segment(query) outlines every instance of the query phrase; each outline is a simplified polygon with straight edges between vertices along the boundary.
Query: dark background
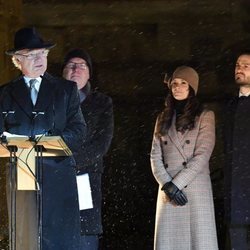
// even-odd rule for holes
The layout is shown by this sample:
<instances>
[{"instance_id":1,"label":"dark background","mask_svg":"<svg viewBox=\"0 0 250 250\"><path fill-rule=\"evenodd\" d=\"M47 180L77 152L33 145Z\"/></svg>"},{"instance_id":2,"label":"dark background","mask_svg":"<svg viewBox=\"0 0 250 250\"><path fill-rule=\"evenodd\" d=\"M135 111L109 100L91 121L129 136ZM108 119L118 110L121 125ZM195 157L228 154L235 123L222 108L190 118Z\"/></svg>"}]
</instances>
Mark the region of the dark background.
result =
<instances>
[{"instance_id":1,"label":"dark background","mask_svg":"<svg viewBox=\"0 0 250 250\"><path fill-rule=\"evenodd\" d=\"M217 138L216 145L210 164L214 195L217 227L220 249L224 249L224 242L222 186L223 152L222 128L223 114L222 107L234 90L233 76L234 72L234 56L239 49L250 45L250 6L249 1L215 0L176 0L154 1L133 0L129 1L95 0L90 1L44 0L12 0L0 3L0 28L1 42L0 79L2 84L15 77L18 73L12 64L10 58L3 52L13 47L13 36L16 30L27 25L34 25L46 39L57 43L56 47L50 51L48 69L50 73L60 75L63 57L70 48L82 47L88 50L94 60L95 86L113 98L115 123L114 138L108 154L105 159L105 172L103 178L103 188L104 198L103 215L104 233L101 241L102 249L108 250L139 249L148 250L153 248L154 221L156 197L158 187L151 173L149 157L154 125L157 114L162 110L167 90L163 83L164 72L170 74L178 65L185 64L195 67L200 75L199 98L216 113L216 127ZM2 163L0 178L1 199L0 206L0 249L6 249L8 235L5 190L5 167Z\"/></svg>"}]
</instances>

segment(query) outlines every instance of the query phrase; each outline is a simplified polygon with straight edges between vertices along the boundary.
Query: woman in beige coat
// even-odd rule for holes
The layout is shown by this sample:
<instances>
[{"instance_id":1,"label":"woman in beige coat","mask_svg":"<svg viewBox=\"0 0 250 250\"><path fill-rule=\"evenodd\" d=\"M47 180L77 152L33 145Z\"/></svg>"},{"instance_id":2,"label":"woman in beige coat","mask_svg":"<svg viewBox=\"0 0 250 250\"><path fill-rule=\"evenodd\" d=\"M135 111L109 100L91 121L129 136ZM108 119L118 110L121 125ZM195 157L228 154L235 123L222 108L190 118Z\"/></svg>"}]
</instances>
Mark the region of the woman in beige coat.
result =
<instances>
[{"instance_id":1,"label":"woman in beige coat","mask_svg":"<svg viewBox=\"0 0 250 250\"><path fill-rule=\"evenodd\" d=\"M192 67L182 66L176 69L172 77L168 82L168 86L170 90L166 100L166 106L164 110L158 117L156 123L152 145L151 156L151 165L153 174L159 186L156 212L154 250L218 250L216 231L212 190L209 172L209 160L215 144L215 129L214 112L203 109L199 103L196 96L199 80L198 74Z\"/></svg>"}]
</instances>

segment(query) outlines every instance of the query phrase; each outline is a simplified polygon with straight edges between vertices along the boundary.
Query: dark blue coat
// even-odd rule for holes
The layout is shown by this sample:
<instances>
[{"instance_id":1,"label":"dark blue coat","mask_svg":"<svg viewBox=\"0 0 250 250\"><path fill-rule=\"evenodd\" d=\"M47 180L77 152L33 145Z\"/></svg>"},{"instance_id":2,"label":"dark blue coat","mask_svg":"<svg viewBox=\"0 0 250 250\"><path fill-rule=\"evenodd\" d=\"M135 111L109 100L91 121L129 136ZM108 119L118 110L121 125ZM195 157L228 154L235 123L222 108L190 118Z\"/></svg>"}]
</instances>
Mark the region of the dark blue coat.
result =
<instances>
[{"instance_id":1,"label":"dark blue coat","mask_svg":"<svg viewBox=\"0 0 250 250\"><path fill-rule=\"evenodd\" d=\"M224 169L225 189L225 207L226 219L233 224L250 224L250 114L250 97L242 98L235 97L228 104L226 113L225 128L226 164Z\"/></svg>"},{"instance_id":2,"label":"dark blue coat","mask_svg":"<svg viewBox=\"0 0 250 250\"><path fill-rule=\"evenodd\" d=\"M1 129L14 134L19 134L31 136L37 134L43 134L50 130L55 135L61 135L68 146L73 152L83 139L86 133L86 126L80 109L78 92L75 84L60 78L53 77L46 73L42 80L35 108L32 104L29 91L22 76L4 86L1 91L0 107L1 111L15 111L15 114L9 114L4 121L1 122ZM77 193L75 163L73 157L56 157L54 158L44 158L42 187L43 185L43 233L42 250L49 250L62 249L67 250L79 250L80 227L78 197ZM45 114L34 117L33 111L41 111ZM31 191L19 191L22 192L33 192Z\"/></svg>"},{"instance_id":3,"label":"dark blue coat","mask_svg":"<svg viewBox=\"0 0 250 250\"><path fill-rule=\"evenodd\" d=\"M103 171L103 158L109 148L113 134L113 112L112 99L104 94L97 91L90 91L90 84L88 83L84 90L85 94L87 95L85 99L81 104L82 112L87 124L87 134L86 139L82 141L81 148L75 156L76 161L79 174L88 173L89 175L93 201L93 209L81 210L81 233L84 234L96 235L102 233L101 212L102 201L101 184L101 179Z\"/></svg>"}]
</instances>

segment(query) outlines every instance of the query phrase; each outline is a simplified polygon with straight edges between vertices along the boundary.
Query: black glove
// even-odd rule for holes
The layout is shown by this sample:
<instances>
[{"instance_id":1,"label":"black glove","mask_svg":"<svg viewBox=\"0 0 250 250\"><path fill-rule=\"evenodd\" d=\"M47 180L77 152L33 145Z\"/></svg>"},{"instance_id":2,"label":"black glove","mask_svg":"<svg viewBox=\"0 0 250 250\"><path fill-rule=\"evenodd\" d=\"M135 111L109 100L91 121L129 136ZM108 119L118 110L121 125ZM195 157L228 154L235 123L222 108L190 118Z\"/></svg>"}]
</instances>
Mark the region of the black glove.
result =
<instances>
[{"instance_id":1,"label":"black glove","mask_svg":"<svg viewBox=\"0 0 250 250\"><path fill-rule=\"evenodd\" d=\"M167 182L162 188L161 190L163 190L168 197L169 197L170 201L174 201L175 204L180 206L184 206L188 201L186 195L180 190L178 188L175 184L171 182Z\"/></svg>"},{"instance_id":2,"label":"black glove","mask_svg":"<svg viewBox=\"0 0 250 250\"><path fill-rule=\"evenodd\" d=\"M188 200L185 194L180 190L178 190L175 195L173 201L174 199L175 204L180 206L184 206L188 201Z\"/></svg>"}]
</instances>

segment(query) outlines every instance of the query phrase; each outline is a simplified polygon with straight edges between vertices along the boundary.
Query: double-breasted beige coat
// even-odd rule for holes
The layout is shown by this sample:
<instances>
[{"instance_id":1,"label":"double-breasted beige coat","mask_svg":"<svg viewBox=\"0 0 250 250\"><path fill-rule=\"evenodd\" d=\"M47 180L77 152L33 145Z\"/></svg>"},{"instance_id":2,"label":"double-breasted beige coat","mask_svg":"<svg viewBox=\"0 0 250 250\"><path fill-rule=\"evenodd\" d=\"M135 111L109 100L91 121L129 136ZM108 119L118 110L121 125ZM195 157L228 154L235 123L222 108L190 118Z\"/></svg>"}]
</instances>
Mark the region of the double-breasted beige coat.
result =
<instances>
[{"instance_id":1,"label":"double-breasted beige coat","mask_svg":"<svg viewBox=\"0 0 250 250\"><path fill-rule=\"evenodd\" d=\"M175 129L175 116L173 117L171 126L166 135L158 137L154 132L151 153L151 165L153 174L156 180L159 184L156 212L154 250L214 250L218 249L215 222L213 197L210 177L209 164L209 160L215 144L215 124L214 113L211 111L203 111L201 115L196 118L194 129L189 130L182 134ZM171 181L181 190L187 195L188 203L184 206L176 206L168 200L167 195L160 189L165 183Z\"/></svg>"}]
</instances>

